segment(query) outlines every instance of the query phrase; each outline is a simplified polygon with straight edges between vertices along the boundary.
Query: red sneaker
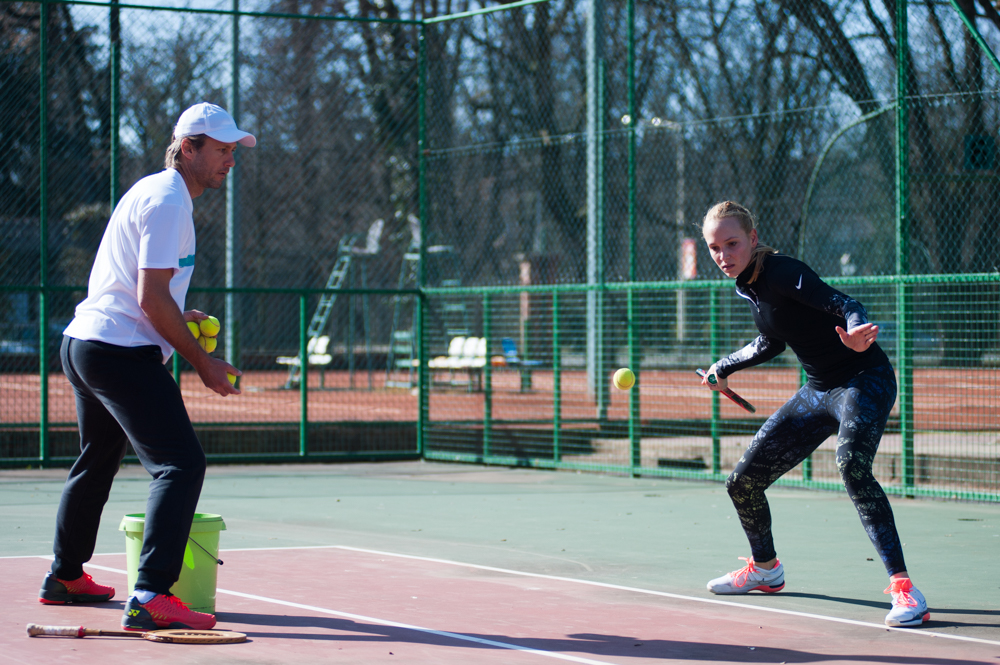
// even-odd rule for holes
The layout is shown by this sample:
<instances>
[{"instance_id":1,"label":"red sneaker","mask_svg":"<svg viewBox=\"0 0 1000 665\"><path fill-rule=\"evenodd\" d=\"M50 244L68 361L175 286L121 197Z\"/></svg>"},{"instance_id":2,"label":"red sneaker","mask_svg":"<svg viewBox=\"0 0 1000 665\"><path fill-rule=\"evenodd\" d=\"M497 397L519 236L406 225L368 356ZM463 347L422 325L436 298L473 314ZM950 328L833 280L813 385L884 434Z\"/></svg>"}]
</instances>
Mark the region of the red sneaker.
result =
<instances>
[{"instance_id":1,"label":"red sneaker","mask_svg":"<svg viewBox=\"0 0 1000 665\"><path fill-rule=\"evenodd\" d=\"M146 631L164 628L206 630L213 628L216 623L214 615L191 610L180 599L172 595L158 594L146 603L141 603L134 595L128 598L121 624L125 630Z\"/></svg>"},{"instance_id":2,"label":"red sneaker","mask_svg":"<svg viewBox=\"0 0 1000 665\"><path fill-rule=\"evenodd\" d=\"M58 579L49 571L44 579L39 594L39 602L46 604L64 604L104 602L114 597L115 591L114 587L97 584L90 575L85 573L78 579L70 581Z\"/></svg>"}]
</instances>

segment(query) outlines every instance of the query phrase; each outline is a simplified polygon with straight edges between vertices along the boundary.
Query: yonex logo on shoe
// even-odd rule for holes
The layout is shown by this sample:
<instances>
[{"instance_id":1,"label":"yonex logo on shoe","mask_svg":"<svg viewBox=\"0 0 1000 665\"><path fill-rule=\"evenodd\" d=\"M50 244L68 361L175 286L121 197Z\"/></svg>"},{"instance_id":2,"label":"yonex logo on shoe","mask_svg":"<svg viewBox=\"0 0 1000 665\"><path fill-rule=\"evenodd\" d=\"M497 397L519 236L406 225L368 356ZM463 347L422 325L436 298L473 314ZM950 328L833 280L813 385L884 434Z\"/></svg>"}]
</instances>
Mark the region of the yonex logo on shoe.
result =
<instances>
[{"instance_id":1,"label":"yonex logo on shoe","mask_svg":"<svg viewBox=\"0 0 1000 665\"><path fill-rule=\"evenodd\" d=\"M137 616L140 612L140 610L136 609L129 609L127 612L129 616Z\"/></svg>"}]
</instances>

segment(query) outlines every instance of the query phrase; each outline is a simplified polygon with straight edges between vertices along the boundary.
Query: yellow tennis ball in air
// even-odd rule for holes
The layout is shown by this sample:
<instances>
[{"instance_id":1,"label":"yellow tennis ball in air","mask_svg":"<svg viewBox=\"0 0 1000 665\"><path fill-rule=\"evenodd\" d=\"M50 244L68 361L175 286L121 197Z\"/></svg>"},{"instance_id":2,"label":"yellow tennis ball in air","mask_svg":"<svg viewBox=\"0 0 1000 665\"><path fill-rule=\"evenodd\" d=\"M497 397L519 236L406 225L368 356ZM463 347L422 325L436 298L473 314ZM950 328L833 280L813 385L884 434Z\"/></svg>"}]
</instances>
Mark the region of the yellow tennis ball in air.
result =
<instances>
[{"instance_id":1,"label":"yellow tennis ball in air","mask_svg":"<svg viewBox=\"0 0 1000 665\"><path fill-rule=\"evenodd\" d=\"M218 319L212 315L207 318L200 321L199 325L202 335L209 337L215 337L219 332L221 327Z\"/></svg>"},{"instance_id":2,"label":"yellow tennis ball in air","mask_svg":"<svg viewBox=\"0 0 1000 665\"><path fill-rule=\"evenodd\" d=\"M198 339L201 335L199 324L196 322L187 322L187 326L191 332L195 339Z\"/></svg>"},{"instance_id":3,"label":"yellow tennis ball in air","mask_svg":"<svg viewBox=\"0 0 1000 665\"><path fill-rule=\"evenodd\" d=\"M198 339L198 342L204 350L208 353L214 352L217 347L217 339L214 337L203 336Z\"/></svg>"},{"instance_id":4,"label":"yellow tennis ball in air","mask_svg":"<svg viewBox=\"0 0 1000 665\"><path fill-rule=\"evenodd\" d=\"M635 384L635 375L629 368L621 368L616 371L613 376L613 383L615 387L621 390L628 390Z\"/></svg>"}]
</instances>

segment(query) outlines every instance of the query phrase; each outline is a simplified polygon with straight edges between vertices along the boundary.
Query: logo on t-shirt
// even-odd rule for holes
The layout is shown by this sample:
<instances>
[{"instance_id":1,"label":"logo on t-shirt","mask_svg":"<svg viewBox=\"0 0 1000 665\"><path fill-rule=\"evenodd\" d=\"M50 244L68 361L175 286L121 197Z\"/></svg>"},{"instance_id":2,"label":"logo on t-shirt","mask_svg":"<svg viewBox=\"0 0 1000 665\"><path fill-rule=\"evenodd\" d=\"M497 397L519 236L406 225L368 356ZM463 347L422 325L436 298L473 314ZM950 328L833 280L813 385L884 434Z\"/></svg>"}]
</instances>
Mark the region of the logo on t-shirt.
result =
<instances>
[{"instance_id":1,"label":"logo on t-shirt","mask_svg":"<svg viewBox=\"0 0 1000 665\"><path fill-rule=\"evenodd\" d=\"M193 254L186 257L179 259L179 267L183 268L184 267L194 266L195 262L195 255Z\"/></svg>"}]
</instances>

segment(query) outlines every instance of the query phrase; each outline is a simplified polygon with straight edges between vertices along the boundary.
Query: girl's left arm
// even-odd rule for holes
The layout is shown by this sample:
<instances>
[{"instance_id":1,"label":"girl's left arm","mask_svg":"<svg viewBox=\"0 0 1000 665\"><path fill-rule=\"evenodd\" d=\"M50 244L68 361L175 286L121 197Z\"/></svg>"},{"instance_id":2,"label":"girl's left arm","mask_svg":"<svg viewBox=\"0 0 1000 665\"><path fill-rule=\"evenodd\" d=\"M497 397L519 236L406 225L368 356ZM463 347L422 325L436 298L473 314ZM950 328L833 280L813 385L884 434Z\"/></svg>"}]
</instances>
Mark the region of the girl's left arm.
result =
<instances>
[{"instance_id":1,"label":"girl's left arm","mask_svg":"<svg viewBox=\"0 0 1000 665\"><path fill-rule=\"evenodd\" d=\"M769 275L769 284L774 291L807 306L845 319L848 331L868 323L867 312L862 303L824 283L813 270L801 262L794 262L798 265L790 265L775 274Z\"/></svg>"},{"instance_id":2,"label":"girl's left arm","mask_svg":"<svg viewBox=\"0 0 1000 665\"><path fill-rule=\"evenodd\" d=\"M878 326L868 322L866 310L860 302L828 285L820 279L818 275L804 264L798 263L770 276L769 284L777 292L802 304L842 318L846 321L846 328L837 325L835 329L844 345L857 352L866 351L876 339L878 334Z\"/></svg>"}]
</instances>

